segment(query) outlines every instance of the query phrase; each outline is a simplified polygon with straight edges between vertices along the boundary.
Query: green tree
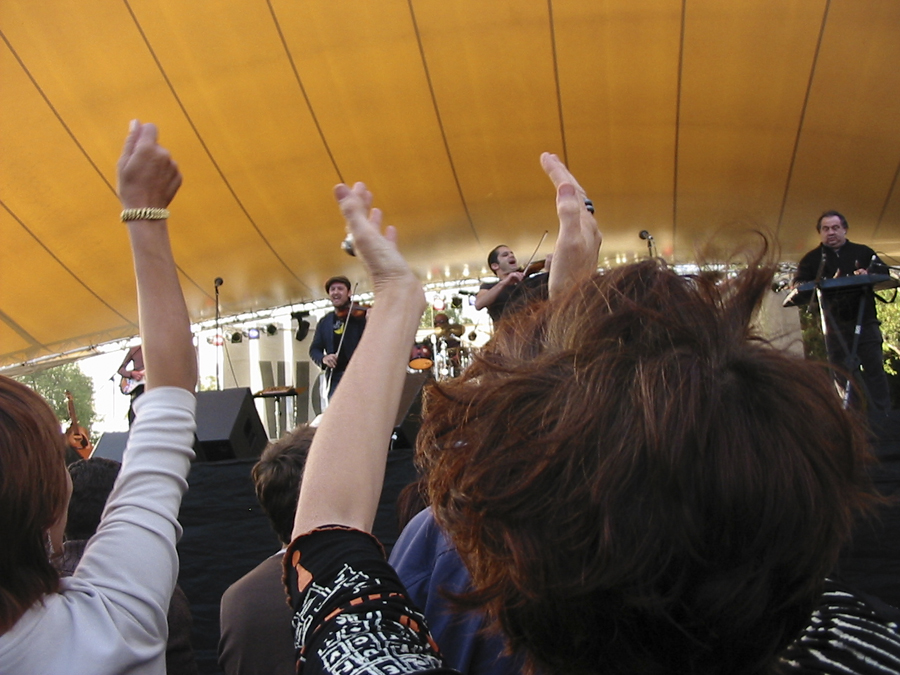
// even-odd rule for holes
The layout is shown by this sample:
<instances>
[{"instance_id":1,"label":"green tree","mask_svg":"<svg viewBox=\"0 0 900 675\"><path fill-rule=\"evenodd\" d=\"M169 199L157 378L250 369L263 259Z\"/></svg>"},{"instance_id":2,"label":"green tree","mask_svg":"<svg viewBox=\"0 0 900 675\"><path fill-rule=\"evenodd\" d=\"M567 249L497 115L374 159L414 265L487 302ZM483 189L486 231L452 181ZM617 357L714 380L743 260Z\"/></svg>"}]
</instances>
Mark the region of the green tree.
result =
<instances>
[{"instance_id":1,"label":"green tree","mask_svg":"<svg viewBox=\"0 0 900 675\"><path fill-rule=\"evenodd\" d=\"M810 311L806 305L800 305L799 312L803 344L805 357L809 359L827 360L827 353L823 336L821 330L821 324L819 314L817 309Z\"/></svg>"},{"instance_id":2,"label":"green tree","mask_svg":"<svg viewBox=\"0 0 900 675\"><path fill-rule=\"evenodd\" d=\"M69 417L65 390L70 391L75 403L75 409L79 424L91 432L92 440L97 440L92 430L97 417L94 405L94 392L92 380L83 373L76 363L68 363L63 365L15 378L20 382L32 388L46 400L64 427L69 425Z\"/></svg>"},{"instance_id":3,"label":"green tree","mask_svg":"<svg viewBox=\"0 0 900 675\"><path fill-rule=\"evenodd\" d=\"M900 302L892 302L886 303L876 302L878 318L881 322L881 329L884 341L885 361L885 370L891 375L896 375L900 360Z\"/></svg>"}]
</instances>

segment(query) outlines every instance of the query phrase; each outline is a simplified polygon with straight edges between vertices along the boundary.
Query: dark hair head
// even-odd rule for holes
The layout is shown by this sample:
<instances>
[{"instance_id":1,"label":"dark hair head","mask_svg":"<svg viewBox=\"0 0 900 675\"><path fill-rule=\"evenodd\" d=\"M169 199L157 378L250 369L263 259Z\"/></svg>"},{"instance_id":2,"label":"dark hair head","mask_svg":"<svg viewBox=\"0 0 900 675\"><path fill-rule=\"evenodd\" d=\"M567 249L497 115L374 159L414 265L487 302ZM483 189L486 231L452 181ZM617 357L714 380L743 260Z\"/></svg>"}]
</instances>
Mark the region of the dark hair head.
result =
<instances>
[{"instance_id":1,"label":"dark hair head","mask_svg":"<svg viewBox=\"0 0 900 675\"><path fill-rule=\"evenodd\" d=\"M683 278L653 259L593 276L554 302L536 306L497 326L494 338L461 378L430 387L418 447L436 517L452 538L472 577L474 591L462 600L498 618L513 647L525 649L533 663L554 673L759 673L805 624L857 510L870 503L864 466L868 457L862 428L841 405L824 366L779 352L755 336L749 321L772 277L773 269L755 262L735 279Z\"/></svg>"},{"instance_id":2,"label":"dark hair head","mask_svg":"<svg viewBox=\"0 0 900 675\"><path fill-rule=\"evenodd\" d=\"M829 217L838 217L841 223L844 230L848 230L848 223L845 217L839 212L834 210L830 210L825 212L818 218L816 227L817 231L821 232L821 222L824 218Z\"/></svg>"},{"instance_id":3,"label":"dark hair head","mask_svg":"<svg viewBox=\"0 0 900 675\"><path fill-rule=\"evenodd\" d=\"M65 461L65 444L58 420L45 401L27 386L0 375L0 529L4 542L0 549L0 634L9 629L29 607L43 595L58 590L59 576L49 561L45 545L48 528L61 518L66 509L67 485Z\"/></svg>"},{"instance_id":4,"label":"dark hair head","mask_svg":"<svg viewBox=\"0 0 900 675\"><path fill-rule=\"evenodd\" d=\"M69 465L68 470L72 479L73 487L68 509L68 514L65 532L67 540L88 540L96 531L107 500L114 486L121 465L118 461L97 457L88 459L82 459Z\"/></svg>"},{"instance_id":5,"label":"dark hair head","mask_svg":"<svg viewBox=\"0 0 900 675\"><path fill-rule=\"evenodd\" d=\"M290 542L303 472L311 443L315 433L315 428L305 425L297 428L278 441L267 446L251 473L258 499L281 542L285 544Z\"/></svg>"},{"instance_id":6,"label":"dark hair head","mask_svg":"<svg viewBox=\"0 0 900 675\"><path fill-rule=\"evenodd\" d=\"M487 259L488 263L488 268L493 269L493 264L498 264L499 253L500 249L505 248L509 248L506 244L501 244L492 249L489 254Z\"/></svg>"}]
</instances>

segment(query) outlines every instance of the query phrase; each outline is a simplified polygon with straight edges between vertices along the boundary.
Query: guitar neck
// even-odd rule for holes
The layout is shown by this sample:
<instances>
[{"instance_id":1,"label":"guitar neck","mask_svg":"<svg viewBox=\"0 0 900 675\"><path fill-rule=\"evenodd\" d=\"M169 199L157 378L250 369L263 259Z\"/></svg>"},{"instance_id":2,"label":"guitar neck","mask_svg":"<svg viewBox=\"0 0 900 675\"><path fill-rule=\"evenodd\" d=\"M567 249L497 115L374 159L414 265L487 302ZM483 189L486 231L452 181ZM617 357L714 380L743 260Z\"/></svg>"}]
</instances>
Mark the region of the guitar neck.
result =
<instances>
[{"instance_id":1,"label":"guitar neck","mask_svg":"<svg viewBox=\"0 0 900 675\"><path fill-rule=\"evenodd\" d=\"M76 416L74 401L70 392L66 391L67 404L68 412L72 426L78 427L77 414Z\"/></svg>"}]
</instances>

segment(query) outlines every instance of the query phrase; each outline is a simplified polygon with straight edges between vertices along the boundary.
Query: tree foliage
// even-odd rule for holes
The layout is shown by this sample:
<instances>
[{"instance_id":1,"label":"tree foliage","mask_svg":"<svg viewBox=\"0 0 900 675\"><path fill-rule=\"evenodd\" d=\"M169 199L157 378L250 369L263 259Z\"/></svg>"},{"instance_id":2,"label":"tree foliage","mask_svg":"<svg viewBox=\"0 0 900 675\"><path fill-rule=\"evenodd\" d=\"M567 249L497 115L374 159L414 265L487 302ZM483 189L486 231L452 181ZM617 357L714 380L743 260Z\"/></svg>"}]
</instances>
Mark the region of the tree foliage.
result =
<instances>
[{"instance_id":1,"label":"tree foliage","mask_svg":"<svg viewBox=\"0 0 900 675\"><path fill-rule=\"evenodd\" d=\"M65 390L71 391L75 404L75 410L80 425L91 431L97 417L94 405L94 390L92 380L83 373L76 363L69 363L59 366L15 378L35 390L46 400L64 428L70 424Z\"/></svg>"},{"instance_id":2,"label":"tree foliage","mask_svg":"<svg viewBox=\"0 0 900 675\"><path fill-rule=\"evenodd\" d=\"M900 301L886 303L876 302L878 317L881 322L881 329L884 341L885 361L885 370L892 375L896 375L900 359Z\"/></svg>"}]
</instances>

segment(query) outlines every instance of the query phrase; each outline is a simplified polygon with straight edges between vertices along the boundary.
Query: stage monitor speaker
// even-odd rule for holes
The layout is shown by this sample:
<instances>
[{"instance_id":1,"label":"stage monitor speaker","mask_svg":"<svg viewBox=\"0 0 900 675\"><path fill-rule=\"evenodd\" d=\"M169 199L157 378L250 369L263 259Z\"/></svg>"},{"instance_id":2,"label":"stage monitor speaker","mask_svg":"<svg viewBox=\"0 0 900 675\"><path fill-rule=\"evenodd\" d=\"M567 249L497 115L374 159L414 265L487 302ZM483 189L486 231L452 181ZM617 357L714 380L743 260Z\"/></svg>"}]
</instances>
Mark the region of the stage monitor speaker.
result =
<instances>
[{"instance_id":1,"label":"stage monitor speaker","mask_svg":"<svg viewBox=\"0 0 900 675\"><path fill-rule=\"evenodd\" d=\"M257 411L249 388L234 388L221 391L203 391L197 393L197 442L195 448L198 461L218 461L228 459L258 457L269 441Z\"/></svg>"},{"instance_id":2,"label":"stage monitor speaker","mask_svg":"<svg viewBox=\"0 0 900 675\"><path fill-rule=\"evenodd\" d=\"M121 463L130 432L106 432L101 436L92 453L91 458L99 457L114 460Z\"/></svg>"}]
</instances>

